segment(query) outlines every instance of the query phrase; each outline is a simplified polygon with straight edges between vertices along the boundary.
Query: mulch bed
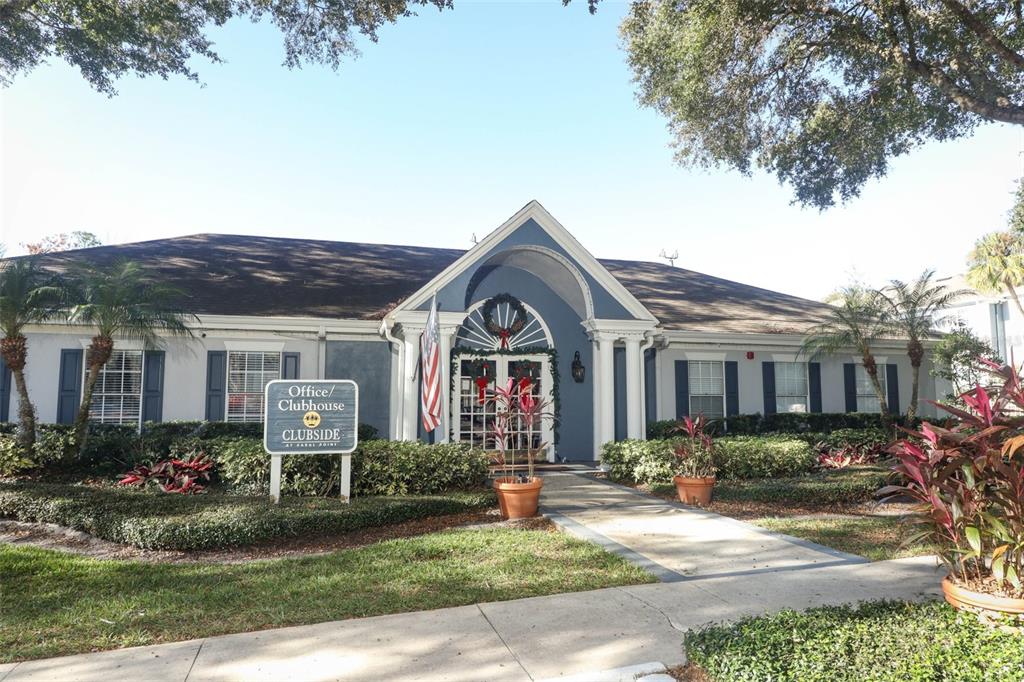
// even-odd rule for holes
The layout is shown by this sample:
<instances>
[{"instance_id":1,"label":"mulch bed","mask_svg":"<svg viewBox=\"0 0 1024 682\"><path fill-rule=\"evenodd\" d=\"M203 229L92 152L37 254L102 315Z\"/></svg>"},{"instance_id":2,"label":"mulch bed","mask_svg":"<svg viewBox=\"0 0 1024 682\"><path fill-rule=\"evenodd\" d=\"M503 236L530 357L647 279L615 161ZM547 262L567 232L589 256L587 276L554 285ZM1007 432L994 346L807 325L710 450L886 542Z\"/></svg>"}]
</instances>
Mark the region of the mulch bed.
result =
<instances>
[{"instance_id":1,"label":"mulch bed","mask_svg":"<svg viewBox=\"0 0 1024 682\"><path fill-rule=\"evenodd\" d=\"M721 515L743 520L771 517L792 517L799 516L818 517L826 515L879 516L898 516L912 513L915 504L894 501L883 504L874 501L855 504L832 504L795 506L784 502L773 502L714 500L704 509ZM653 490L643 484L625 484L626 485L655 498L678 502L678 498L674 491ZM594 477L607 479L607 474L599 471Z\"/></svg>"},{"instance_id":2,"label":"mulch bed","mask_svg":"<svg viewBox=\"0 0 1024 682\"><path fill-rule=\"evenodd\" d=\"M123 560L127 559L160 562L187 563L241 563L249 561L318 555L340 550L354 548L393 539L409 537L458 528L477 530L489 528L520 528L530 530L551 530L555 527L547 519L540 517L515 521L502 521L498 509L427 518L341 534L310 538L287 538L254 546L192 552L157 550L144 550L99 539L84 533L52 524L28 523L16 521L0 520L0 544L25 545L57 550L98 559Z\"/></svg>"}]
</instances>

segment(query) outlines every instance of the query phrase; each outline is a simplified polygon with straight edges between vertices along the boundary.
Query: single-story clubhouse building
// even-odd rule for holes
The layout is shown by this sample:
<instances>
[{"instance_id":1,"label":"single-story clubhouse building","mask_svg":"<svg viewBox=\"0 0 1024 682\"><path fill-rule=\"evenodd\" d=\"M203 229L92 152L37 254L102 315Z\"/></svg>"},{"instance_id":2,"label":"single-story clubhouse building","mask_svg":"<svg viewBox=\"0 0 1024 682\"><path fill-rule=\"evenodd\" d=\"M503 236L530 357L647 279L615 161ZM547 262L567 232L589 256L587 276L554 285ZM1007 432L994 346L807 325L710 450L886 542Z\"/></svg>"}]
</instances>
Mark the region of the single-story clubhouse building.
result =
<instances>
[{"instance_id":1,"label":"single-story clubhouse building","mask_svg":"<svg viewBox=\"0 0 1024 682\"><path fill-rule=\"evenodd\" d=\"M809 360L797 354L805 332L827 316L827 305L658 263L597 259L535 200L467 251L447 249L228 235L205 234L48 254L44 266L59 271L78 261L136 260L155 279L184 290L197 317L194 339L165 339L160 349L146 349L130 341L120 341L97 386L92 411L97 422L134 424L152 420L260 421L265 382L279 378L355 379L360 389L360 420L394 439L420 439L419 342L432 297L437 295L447 405L443 425L431 438L484 443L494 407L479 400L481 388L529 376L531 389L553 401L559 420L534 439L547 443L549 460L594 460L604 441L644 437L646 422L702 413L710 417L789 411L848 412L878 411L878 403L855 352ZM28 386L42 422L72 422L81 396L84 351L92 334L87 328L54 324L29 327ZM904 411L909 400L911 375L903 341L878 342L876 351L890 410ZM0 372L0 420L14 419L18 409L8 370ZM927 360L921 372L921 399L935 398L938 390Z\"/></svg>"}]
</instances>

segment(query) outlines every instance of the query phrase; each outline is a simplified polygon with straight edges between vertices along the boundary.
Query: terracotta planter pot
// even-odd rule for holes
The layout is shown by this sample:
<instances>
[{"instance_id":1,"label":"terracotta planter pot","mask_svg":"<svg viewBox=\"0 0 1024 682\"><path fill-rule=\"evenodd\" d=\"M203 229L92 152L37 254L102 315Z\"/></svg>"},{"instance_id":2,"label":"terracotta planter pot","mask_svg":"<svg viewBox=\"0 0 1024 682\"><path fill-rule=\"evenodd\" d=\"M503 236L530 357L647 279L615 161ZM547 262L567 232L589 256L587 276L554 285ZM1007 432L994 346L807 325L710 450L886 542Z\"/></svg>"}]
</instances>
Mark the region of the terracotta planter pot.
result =
<instances>
[{"instance_id":1,"label":"terracotta planter pot","mask_svg":"<svg viewBox=\"0 0 1024 682\"><path fill-rule=\"evenodd\" d=\"M1010 614L1024 614L1024 599L1017 599L973 591L957 585L947 577L942 580L941 584L945 600L955 608L959 609L982 610Z\"/></svg>"},{"instance_id":2,"label":"terracotta planter pot","mask_svg":"<svg viewBox=\"0 0 1024 682\"><path fill-rule=\"evenodd\" d=\"M510 478L499 478L494 481L494 488L497 494L501 513L504 519L530 518L537 515L539 497L543 482L539 477L535 477L526 483L520 483Z\"/></svg>"},{"instance_id":3,"label":"terracotta planter pot","mask_svg":"<svg viewBox=\"0 0 1024 682\"><path fill-rule=\"evenodd\" d=\"M686 504L701 506L705 506L709 504L712 498L712 493L716 478L715 476L693 478L676 476L672 479L676 487L678 496L680 501Z\"/></svg>"}]
</instances>

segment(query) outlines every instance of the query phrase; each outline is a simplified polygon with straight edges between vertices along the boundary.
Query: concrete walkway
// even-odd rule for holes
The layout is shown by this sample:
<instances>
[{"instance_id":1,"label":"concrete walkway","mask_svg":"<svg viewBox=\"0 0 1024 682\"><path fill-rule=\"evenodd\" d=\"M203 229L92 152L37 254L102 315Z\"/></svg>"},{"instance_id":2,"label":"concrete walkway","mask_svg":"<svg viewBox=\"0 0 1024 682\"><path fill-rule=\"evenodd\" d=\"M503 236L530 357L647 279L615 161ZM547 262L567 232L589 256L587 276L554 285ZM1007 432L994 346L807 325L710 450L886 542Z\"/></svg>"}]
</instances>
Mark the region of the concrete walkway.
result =
<instances>
[{"instance_id":1,"label":"concrete walkway","mask_svg":"<svg viewBox=\"0 0 1024 682\"><path fill-rule=\"evenodd\" d=\"M662 579L661 583L327 623L0 666L0 682L36 680L147 680L156 681L273 680L540 680L552 678L587 680L633 680L637 674L682 663L681 633L703 624L780 610L884 598L917 599L937 597L940 574L932 557L873 563L801 540L777 535L725 517L653 499L628 489L574 473L549 473L545 478L543 510L564 528L643 564Z\"/></svg>"}]
</instances>

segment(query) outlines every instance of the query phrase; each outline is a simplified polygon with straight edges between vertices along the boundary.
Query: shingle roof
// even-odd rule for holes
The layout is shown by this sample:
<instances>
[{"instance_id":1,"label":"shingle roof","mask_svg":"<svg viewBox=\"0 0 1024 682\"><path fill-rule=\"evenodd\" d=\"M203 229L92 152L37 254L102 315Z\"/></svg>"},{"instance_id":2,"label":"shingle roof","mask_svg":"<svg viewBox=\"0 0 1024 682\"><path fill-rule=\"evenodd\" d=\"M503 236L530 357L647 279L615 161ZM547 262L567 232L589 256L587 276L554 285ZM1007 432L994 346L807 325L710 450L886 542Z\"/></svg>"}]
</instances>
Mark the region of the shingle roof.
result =
<instances>
[{"instance_id":1,"label":"shingle roof","mask_svg":"<svg viewBox=\"0 0 1024 682\"><path fill-rule=\"evenodd\" d=\"M196 314L272 316L309 316L349 319L377 319L464 254L463 250L254 236L201 234L48 254L42 262L50 270L63 271L74 262L87 261L103 263L125 258L139 262L152 277L185 291ZM828 305L658 263L616 260L599 261L670 330L754 333L800 333L824 318Z\"/></svg>"}]
</instances>

